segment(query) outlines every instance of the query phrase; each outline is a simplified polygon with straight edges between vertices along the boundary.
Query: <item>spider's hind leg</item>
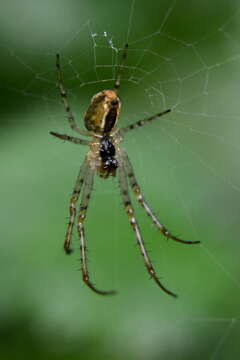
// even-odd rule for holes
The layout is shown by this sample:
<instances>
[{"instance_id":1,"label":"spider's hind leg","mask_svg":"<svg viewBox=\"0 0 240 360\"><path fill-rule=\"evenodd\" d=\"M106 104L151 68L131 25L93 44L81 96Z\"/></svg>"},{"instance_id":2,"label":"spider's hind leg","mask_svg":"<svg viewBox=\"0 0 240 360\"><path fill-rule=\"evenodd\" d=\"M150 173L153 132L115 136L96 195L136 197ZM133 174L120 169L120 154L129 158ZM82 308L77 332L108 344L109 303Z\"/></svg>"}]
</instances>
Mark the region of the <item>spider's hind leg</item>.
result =
<instances>
[{"instance_id":1,"label":"spider's hind leg","mask_svg":"<svg viewBox=\"0 0 240 360\"><path fill-rule=\"evenodd\" d=\"M114 89L116 89L116 90L120 88L121 79L124 67L125 62L127 58L128 50L128 43L126 43L124 47L123 52L122 58L119 66L118 67L117 73L116 76L114 85Z\"/></svg>"},{"instance_id":2,"label":"spider's hind leg","mask_svg":"<svg viewBox=\"0 0 240 360\"><path fill-rule=\"evenodd\" d=\"M123 154L124 158L124 166L125 164L127 174L133 191L137 199L141 205L145 210L147 214L152 220L152 221L164 236L171 239L181 243L188 244L197 244L201 242L199 241L189 241L181 239L170 233L166 227L162 224L159 221L153 213L147 202L145 201L144 197L141 192L140 188L135 177L132 165L128 156L125 151Z\"/></svg>"},{"instance_id":3,"label":"spider's hind leg","mask_svg":"<svg viewBox=\"0 0 240 360\"><path fill-rule=\"evenodd\" d=\"M64 86L63 79L60 62L60 55L56 53L56 66L58 79L58 83L57 83L62 101L64 105L67 116L71 129L82 135L89 136L92 134L88 131L80 129L77 124L74 116L69 104L67 95L67 91Z\"/></svg>"}]
</instances>

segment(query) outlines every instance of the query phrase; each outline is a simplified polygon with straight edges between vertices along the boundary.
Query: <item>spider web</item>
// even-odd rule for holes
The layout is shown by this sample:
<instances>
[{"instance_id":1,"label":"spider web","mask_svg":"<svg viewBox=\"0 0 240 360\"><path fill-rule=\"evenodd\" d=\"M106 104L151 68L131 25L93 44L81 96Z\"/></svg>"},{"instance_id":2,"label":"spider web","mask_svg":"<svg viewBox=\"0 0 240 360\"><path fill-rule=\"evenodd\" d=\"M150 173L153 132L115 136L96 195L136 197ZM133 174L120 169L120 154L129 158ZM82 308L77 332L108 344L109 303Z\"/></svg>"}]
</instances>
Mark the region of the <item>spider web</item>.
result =
<instances>
[{"instance_id":1,"label":"spider web","mask_svg":"<svg viewBox=\"0 0 240 360\"><path fill-rule=\"evenodd\" d=\"M147 17L153 16L153 21L143 26L143 5L133 1L123 6L119 16L125 19L123 24L108 22L107 14L100 16L101 22L97 22L97 16L86 17L77 28L72 27L56 40L57 46L50 43L44 48L39 47L40 40L36 43L16 44L13 39L1 43L4 65L10 62L15 71L4 78L2 89L14 96L19 115L28 114L26 122L33 134L39 131L44 135L49 130L70 134L64 111L56 89L55 54L60 53L64 83L69 95L69 100L78 120L82 118L92 96L99 91L113 86L125 43L129 42L129 50L122 77L120 93L123 103L121 122L123 126L168 108L172 108L172 113L127 135L123 145L128 151L143 191L155 212L170 230L178 229L182 237L201 241L201 245L190 249L163 241L159 244L155 239L157 234L140 211L136 210L144 232L144 238L155 238L147 242L159 273L164 275L164 282L173 288L177 282L177 290L182 294L177 305L157 295L149 284L148 295L152 290L151 308L141 300L125 322L118 319L124 308L123 304L113 305L112 311L119 324L117 334L127 346L129 353L136 353L138 357L153 359L158 350L158 340L162 339L161 355L166 354L171 343L173 354L181 351L196 357L194 346L200 351L201 345L196 345L199 339L206 343L206 333L209 342L201 351L211 359L225 359L231 354L239 352L239 305L240 295L238 226L240 195L239 174L239 80L240 53L239 34L239 4L235 1L222 1L220 5L221 14L214 16L219 3L212 5L192 3L187 5L183 1L163 2L158 9L161 16L156 22L154 10L147 12ZM108 200L114 210L106 212L106 216L112 216L111 233L115 239L110 246L106 235L106 246L99 241L95 250L90 250L96 260L101 247L114 254L111 265L117 287L124 262L131 262L132 256L138 267L138 272L141 264L135 253L138 249L130 249L122 263L118 259L123 246L128 247L129 240L121 244L121 226L127 226L114 182L109 185L98 180L94 190L93 209ZM68 198L75 173L84 155L84 151L79 154L75 147L63 146L52 140L49 158L54 165L60 162L65 170L63 197ZM87 227L101 226L101 220L97 220L91 209ZM132 281L138 276L137 284L142 284L144 277L144 268L139 276L133 272ZM164 301L165 315L158 309L160 302ZM25 137L19 125L15 124L20 137ZM127 339L134 333L134 340L131 345ZM190 335L193 347L185 341ZM141 285L135 289L141 297ZM95 271L104 264L100 263L94 266ZM180 346L181 342L187 347L184 351ZM176 275L179 269L180 274L176 283ZM86 330L86 325L83 321L82 329ZM147 334L142 329L151 329ZM157 323L161 317L163 324ZM57 175L62 176L59 168ZM118 342L116 348L122 348ZM185 15L189 12L191 19Z\"/></svg>"}]
</instances>

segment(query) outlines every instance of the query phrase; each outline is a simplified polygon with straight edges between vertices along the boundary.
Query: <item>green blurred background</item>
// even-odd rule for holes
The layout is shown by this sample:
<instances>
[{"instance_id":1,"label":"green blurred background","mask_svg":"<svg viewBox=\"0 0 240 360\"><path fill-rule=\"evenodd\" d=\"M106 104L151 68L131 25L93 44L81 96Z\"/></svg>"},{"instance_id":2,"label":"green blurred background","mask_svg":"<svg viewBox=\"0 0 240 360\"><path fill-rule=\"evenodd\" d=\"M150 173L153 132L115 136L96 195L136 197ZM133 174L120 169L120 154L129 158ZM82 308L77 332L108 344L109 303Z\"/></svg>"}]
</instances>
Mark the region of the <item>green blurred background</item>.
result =
<instances>
[{"instance_id":1,"label":"green blurred background","mask_svg":"<svg viewBox=\"0 0 240 360\"><path fill-rule=\"evenodd\" d=\"M237 359L240 354L239 337L240 333L239 310L240 290L239 241L240 179L239 164L239 90L240 79L239 4L238 0L142 1L58 1L14 0L10 2L2 1L0 6L1 90L1 181L0 326L1 330L0 359L95 359ZM168 107L175 109L171 114L126 136L123 146L127 149L143 192L160 220L174 233L186 239L201 240L200 246L187 246L165 240L151 224L147 217L134 201L138 220L155 266L164 284L180 295L177 300L166 295L149 279L122 205L116 180L96 180L86 223L90 275L100 289L118 289L118 296L99 297L82 284L80 269L77 233L73 234L75 251L69 258L64 255L62 245L67 222L69 198L86 148L62 142L50 137L49 130L71 134L56 87L55 52L61 52L64 79L72 106L80 124L92 95L112 85L117 62L121 55L121 48L128 38L130 47L121 89L123 105L121 124L125 125Z\"/></svg>"}]
</instances>

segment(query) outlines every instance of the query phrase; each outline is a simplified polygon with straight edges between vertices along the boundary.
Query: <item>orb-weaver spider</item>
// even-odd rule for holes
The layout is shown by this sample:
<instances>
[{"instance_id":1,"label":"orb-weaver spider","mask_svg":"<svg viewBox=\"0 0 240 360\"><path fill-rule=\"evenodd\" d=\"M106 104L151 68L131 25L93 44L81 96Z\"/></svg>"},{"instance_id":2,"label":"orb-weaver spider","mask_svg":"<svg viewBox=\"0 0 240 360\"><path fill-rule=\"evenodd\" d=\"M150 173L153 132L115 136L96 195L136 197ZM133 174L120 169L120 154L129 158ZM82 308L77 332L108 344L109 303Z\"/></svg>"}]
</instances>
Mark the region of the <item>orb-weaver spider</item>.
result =
<instances>
[{"instance_id":1,"label":"orb-weaver spider","mask_svg":"<svg viewBox=\"0 0 240 360\"><path fill-rule=\"evenodd\" d=\"M56 63L58 78L58 85L61 97L64 104L68 119L71 129L84 136L91 136L93 140L88 140L76 137L50 132L50 134L64 140L77 144L86 145L91 146L82 165L74 188L70 202L70 217L64 243L64 249L67 254L71 253L71 242L74 223L77 215L77 227L80 240L81 267L83 280L94 292L104 295L116 293L113 291L105 291L97 289L94 284L90 281L87 262L84 228L83 224L85 219L90 197L92 191L95 172L104 179L117 174L124 206L135 235L148 272L162 290L171 295L176 297L176 294L166 288L158 278L145 247L138 223L135 217L129 194L129 186L128 181L137 199L146 212L163 235L178 242L188 244L196 244L200 241L185 241L171 234L164 225L160 223L145 200L135 177L131 163L126 152L118 146L121 141L124 134L168 113L172 110L167 109L152 116L136 122L120 129L117 128L121 105L121 101L118 94L122 72L127 55L128 47L127 43L124 48L122 59L115 80L114 89L110 90L104 90L98 93L92 98L91 103L86 112L84 119L86 130L80 129L77 125L67 99L67 93L64 87L60 63L60 55L56 54ZM82 197L79 211L77 214L76 205L82 190Z\"/></svg>"}]
</instances>

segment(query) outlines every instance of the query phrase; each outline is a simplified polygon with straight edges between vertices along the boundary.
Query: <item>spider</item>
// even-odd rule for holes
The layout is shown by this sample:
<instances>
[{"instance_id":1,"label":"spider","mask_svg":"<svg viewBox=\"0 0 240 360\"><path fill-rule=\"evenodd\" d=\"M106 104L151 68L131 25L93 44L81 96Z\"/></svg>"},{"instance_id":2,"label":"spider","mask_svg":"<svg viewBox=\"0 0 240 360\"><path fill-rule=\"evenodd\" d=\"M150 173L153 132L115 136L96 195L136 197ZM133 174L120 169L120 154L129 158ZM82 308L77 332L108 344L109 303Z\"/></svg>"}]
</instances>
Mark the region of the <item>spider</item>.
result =
<instances>
[{"instance_id":1,"label":"spider","mask_svg":"<svg viewBox=\"0 0 240 360\"><path fill-rule=\"evenodd\" d=\"M71 197L69 210L70 216L64 243L64 250L69 255L72 251L71 244L73 227L77 216L77 227L80 243L80 250L82 277L85 284L95 292L102 295L114 294L115 290L107 291L98 289L90 280L88 268L85 240L84 223L93 186L94 176L96 174L105 179L118 175L118 179L121 195L130 224L135 234L139 248L147 270L151 277L164 292L172 296L176 297L177 295L165 287L159 279L150 259L143 240L137 220L135 216L129 193L129 184L138 201L157 228L165 237L186 244L196 244L200 241L186 241L179 238L170 233L164 225L159 222L146 201L141 191L135 176L132 165L126 151L122 149L119 145L124 135L128 132L138 128L148 123L157 118L169 113L171 109L165 110L149 117L122 128L118 129L117 125L120 113L121 105L121 101L118 92L125 61L127 57L128 45L127 43L123 49L122 59L119 65L113 89L104 90L94 95L84 117L85 126L87 130L80 129L77 124L68 102L67 95L63 82L63 78L60 63L60 55L56 54L56 63L59 92L66 111L70 127L79 134L93 138L90 140L57 133L51 131L50 134L64 140L77 144L88 145L90 148L80 169L73 192ZM81 191L82 193L80 208L78 213L76 207Z\"/></svg>"}]
</instances>

